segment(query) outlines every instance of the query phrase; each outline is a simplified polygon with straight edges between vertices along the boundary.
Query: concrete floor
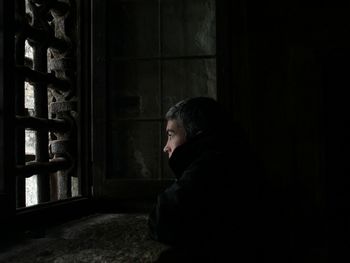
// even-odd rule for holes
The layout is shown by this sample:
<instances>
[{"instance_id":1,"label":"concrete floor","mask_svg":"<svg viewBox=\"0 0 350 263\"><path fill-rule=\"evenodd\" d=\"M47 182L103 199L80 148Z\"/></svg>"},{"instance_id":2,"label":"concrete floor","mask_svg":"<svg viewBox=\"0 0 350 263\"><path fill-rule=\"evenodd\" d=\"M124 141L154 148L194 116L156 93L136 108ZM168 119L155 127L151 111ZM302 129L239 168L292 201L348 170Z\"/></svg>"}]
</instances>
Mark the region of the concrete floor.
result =
<instances>
[{"instance_id":1,"label":"concrete floor","mask_svg":"<svg viewBox=\"0 0 350 263\"><path fill-rule=\"evenodd\" d=\"M49 229L42 237L36 238L29 238L24 240L0 254L0 262L13 263L39 263L43 262L66 263L73 262L77 263L84 262L88 263L131 262L152 262L156 260L161 252L167 249L167 247L150 239L147 226L147 215L139 214L96 214Z\"/></svg>"}]
</instances>

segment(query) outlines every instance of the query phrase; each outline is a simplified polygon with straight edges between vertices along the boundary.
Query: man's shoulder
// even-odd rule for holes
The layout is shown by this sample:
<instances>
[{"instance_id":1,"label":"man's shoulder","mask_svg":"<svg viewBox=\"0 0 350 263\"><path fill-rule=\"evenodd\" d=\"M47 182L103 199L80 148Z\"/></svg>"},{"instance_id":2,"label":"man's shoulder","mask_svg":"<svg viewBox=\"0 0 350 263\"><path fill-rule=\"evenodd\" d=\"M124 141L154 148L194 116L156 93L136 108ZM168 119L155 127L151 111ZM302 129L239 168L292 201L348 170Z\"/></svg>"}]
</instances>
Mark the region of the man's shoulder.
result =
<instances>
[{"instance_id":1,"label":"man's shoulder","mask_svg":"<svg viewBox=\"0 0 350 263\"><path fill-rule=\"evenodd\" d=\"M229 162L226 158L225 154L219 151L204 151L194 159L183 173L184 178L198 179L201 180L205 179L206 177L211 178L217 177L228 169L229 166Z\"/></svg>"}]
</instances>

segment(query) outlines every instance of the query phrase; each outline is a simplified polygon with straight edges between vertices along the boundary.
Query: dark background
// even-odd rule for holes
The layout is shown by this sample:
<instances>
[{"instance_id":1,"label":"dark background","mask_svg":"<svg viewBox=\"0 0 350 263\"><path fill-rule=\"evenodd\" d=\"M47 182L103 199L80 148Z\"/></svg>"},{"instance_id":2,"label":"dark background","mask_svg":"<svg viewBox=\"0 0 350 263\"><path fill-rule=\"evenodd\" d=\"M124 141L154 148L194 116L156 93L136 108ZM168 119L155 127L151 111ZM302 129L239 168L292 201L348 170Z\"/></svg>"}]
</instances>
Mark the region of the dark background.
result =
<instances>
[{"instance_id":1,"label":"dark background","mask_svg":"<svg viewBox=\"0 0 350 263\"><path fill-rule=\"evenodd\" d=\"M91 118L94 130L92 134L93 157L91 169L95 198L106 203L118 199L119 203L129 199L143 201L145 196L152 198L169 178L166 161L161 151L164 140L162 116L167 107L183 97L198 95L212 95L215 87L218 101L224 105L230 113L231 119L240 123L247 133L250 142L265 171L264 175L276 191L276 198L280 203L284 231L300 242L308 243L315 253L324 256L334 249L337 256L346 251L349 244L349 106L350 34L349 5L330 1L257 1L247 0L225 1L216 0L215 29L207 30L203 43L210 43L198 49L175 38L180 37L191 43L192 32L183 31L179 17L171 17L173 11L165 10L158 13L157 1L93 1L92 35L81 41L91 46L92 76L91 102L93 106ZM8 17L0 15L0 62L1 99L12 93L5 87L13 82L11 72L2 61L12 61L3 50L11 50L10 31L4 29L10 22ZM170 6L176 11L186 7L201 21L201 13L211 14L210 5L213 1L169 1L163 1L163 7ZM8 116L4 101L0 99L0 137L6 138L6 124ZM2 175L0 181L0 201L9 206L6 197L13 190L6 189L6 181ZM127 94L140 83L147 83L147 87L164 90L154 91L150 90ZM136 150L140 151L147 168L133 162ZM109 108L113 104L108 100L113 91L119 100L117 104L119 108ZM13 12L10 5L0 1L1 13ZM6 159L5 142L1 139L1 165ZM120 164L120 150L132 157ZM154 101L148 101L143 98L151 94ZM147 109L154 112L142 111L142 105L147 105ZM194 16L182 17L186 21L190 21ZM136 16L141 20L127 21ZM164 43L159 36L169 38ZM194 24L193 32L201 25ZM91 112L87 111L81 114L89 116ZM137 31L142 27L150 31ZM135 85L129 90L126 84ZM133 169L122 167L126 164ZM133 37L128 38L133 29ZM133 140L127 141L123 136ZM230 136L229 131L224 136ZM111 114L115 109L116 115Z\"/></svg>"}]
</instances>

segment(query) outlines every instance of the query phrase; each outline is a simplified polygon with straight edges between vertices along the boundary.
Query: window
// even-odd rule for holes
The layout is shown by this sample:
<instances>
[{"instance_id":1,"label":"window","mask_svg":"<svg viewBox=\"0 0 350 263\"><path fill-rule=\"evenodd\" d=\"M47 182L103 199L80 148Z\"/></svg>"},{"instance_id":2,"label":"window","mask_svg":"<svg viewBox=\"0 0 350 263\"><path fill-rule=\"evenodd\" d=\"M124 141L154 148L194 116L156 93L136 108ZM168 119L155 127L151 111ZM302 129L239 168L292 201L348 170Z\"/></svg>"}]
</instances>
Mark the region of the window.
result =
<instances>
[{"instance_id":1,"label":"window","mask_svg":"<svg viewBox=\"0 0 350 263\"><path fill-rule=\"evenodd\" d=\"M15 137L16 189L16 207L21 208L49 202L68 199L84 195L82 187L81 168L83 161L80 155L81 136L77 136L81 130L80 104L81 91L79 87L80 81L79 71L77 38L80 31L77 26L77 1L64 1L15 0L15 22L16 26L15 41L15 109L16 120Z\"/></svg>"}]
</instances>

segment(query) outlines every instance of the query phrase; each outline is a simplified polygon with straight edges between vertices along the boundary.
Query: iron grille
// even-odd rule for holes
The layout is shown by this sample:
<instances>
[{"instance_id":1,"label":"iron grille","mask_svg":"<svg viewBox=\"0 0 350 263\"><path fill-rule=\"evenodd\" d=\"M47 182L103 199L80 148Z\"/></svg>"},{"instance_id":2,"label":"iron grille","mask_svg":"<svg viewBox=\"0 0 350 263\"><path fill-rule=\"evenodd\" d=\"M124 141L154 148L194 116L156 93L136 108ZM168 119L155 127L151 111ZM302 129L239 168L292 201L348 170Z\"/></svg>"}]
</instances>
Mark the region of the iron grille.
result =
<instances>
[{"instance_id":1,"label":"iron grille","mask_svg":"<svg viewBox=\"0 0 350 263\"><path fill-rule=\"evenodd\" d=\"M15 61L16 65L15 96L16 129L15 138L16 173L16 199L18 208L26 206L26 188L27 178L37 177L36 184L33 188L31 194L37 195L37 203L41 203L69 198L80 195L80 181L76 173L77 147L77 120L78 116L76 86L76 35L76 4L74 0L59 1L55 0L15 0L15 7L16 30L15 39ZM35 150L33 154L26 154L26 131L34 131ZM25 85L33 85L33 109L25 108ZM25 46L29 44L32 54L27 54Z\"/></svg>"}]
</instances>

